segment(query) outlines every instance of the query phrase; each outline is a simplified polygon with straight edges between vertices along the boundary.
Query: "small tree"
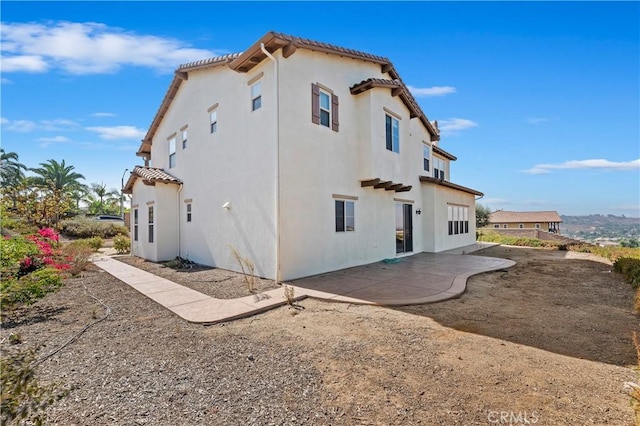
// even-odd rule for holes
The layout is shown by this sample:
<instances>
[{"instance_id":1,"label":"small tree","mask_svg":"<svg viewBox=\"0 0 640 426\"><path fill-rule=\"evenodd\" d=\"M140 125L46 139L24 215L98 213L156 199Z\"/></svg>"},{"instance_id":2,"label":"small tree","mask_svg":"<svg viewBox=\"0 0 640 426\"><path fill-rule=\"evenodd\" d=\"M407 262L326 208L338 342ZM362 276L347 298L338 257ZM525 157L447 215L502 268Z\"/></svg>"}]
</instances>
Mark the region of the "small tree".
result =
<instances>
[{"instance_id":1,"label":"small tree","mask_svg":"<svg viewBox=\"0 0 640 426\"><path fill-rule=\"evenodd\" d=\"M476 204L476 228L479 229L484 227L489 224L489 219L491 212L489 208L480 204Z\"/></svg>"}]
</instances>

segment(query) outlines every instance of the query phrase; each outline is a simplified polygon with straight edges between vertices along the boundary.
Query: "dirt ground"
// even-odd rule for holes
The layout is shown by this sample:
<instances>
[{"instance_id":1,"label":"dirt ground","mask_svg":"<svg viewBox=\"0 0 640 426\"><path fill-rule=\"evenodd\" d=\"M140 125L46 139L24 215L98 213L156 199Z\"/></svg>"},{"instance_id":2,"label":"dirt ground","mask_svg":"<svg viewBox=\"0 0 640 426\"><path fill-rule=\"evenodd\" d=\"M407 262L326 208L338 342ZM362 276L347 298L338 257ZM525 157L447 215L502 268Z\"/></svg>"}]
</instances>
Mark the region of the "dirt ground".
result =
<instances>
[{"instance_id":1,"label":"dirt ground","mask_svg":"<svg viewBox=\"0 0 640 426\"><path fill-rule=\"evenodd\" d=\"M230 425L234 424L277 425L481 425L506 424L577 425L632 425L634 420L629 397L623 390L624 382L636 380L631 332L639 330L639 316L633 313L633 291L606 263L596 262L578 254L522 248L498 247L482 251L480 255L507 257L519 263L512 268L470 278L467 292L457 299L436 304L397 308L364 306L304 300L299 308L283 307L256 316L210 327L189 324L95 267L80 278L69 280L61 290L6 319L2 326L2 351L21 346L41 345L40 356L52 352L88 323L103 317L106 309L89 296L89 292L111 307L111 314L39 366L37 371L44 382L58 381L74 391L48 410L49 424L74 425L195 425ZM21 334L23 344L11 346L6 337L10 332Z\"/></svg>"}]
</instances>

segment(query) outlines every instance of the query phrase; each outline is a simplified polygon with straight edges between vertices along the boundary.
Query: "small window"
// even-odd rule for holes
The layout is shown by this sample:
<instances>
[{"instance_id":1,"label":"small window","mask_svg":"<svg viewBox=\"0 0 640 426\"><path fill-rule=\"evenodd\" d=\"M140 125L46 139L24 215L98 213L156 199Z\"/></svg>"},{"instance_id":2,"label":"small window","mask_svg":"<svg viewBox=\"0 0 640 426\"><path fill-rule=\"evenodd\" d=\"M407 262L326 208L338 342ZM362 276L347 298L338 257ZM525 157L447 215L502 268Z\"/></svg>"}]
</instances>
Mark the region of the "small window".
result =
<instances>
[{"instance_id":1,"label":"small window","mask_svg":"<svg viewBox=\"0 0 640 426\"><path fill-rule=\"evenodd\" d=\"M258 82L251 86L251 93L252 111L254 111L260 108L261 108L261 82Z\"/></svg>"},{"instance_id":2,"label":"small window","mask_svg":"<svg viewBox=\"0 0 640 426\"><path fill-rule=\"evenodd\" d=\"M501 226L498 224L494 224L493 228L494 226L494 228L498 228Z\"/></svg>"},{"instance_id":3,"label":"small window","mask_svg":"<svg viewBox=\"0 0 640 426\"><path fill-rule=\"evenodd\" d=\"M399 121L395 118L389 115L385 115L386 144L386 149L394 152L399 153Z\"/></svg>"},{"instance_id":4,"label":"small window","mask_svg":"<svg viewBox=\"0 0 640 426\"><path fill-rule=\"evenodd\" d=\"M171 168L175 167L176 163L176 141L175 137L174 137L169 140L169 168Z\"/></svg>"},{"instance_id":5,"label":"small window","mask_svg":"<svg viewBox=\"0 0 640 426\"><path fill-rule=\"evenodd\" d=\"M321 125L330 128L334 131L339 132L339 115L338 117L339 103L338 96L327 89L325 90L320 88L320 85L316 84L312 84L312 123Z\"/></svg>"},{"instance_id":6,"label":"small window","mask_svg":"<svg viewBox=\"0 0 640 426\"><path fill-rule=\"evenodd\" d=\"M508 226L507 224L503 224L503 228L505 229L509 227Z\"/></svg>"},{"instance_id":7,"label":"small window","mask_svg":"<svg viewBox=\"0 0 640 426\"><path fill-rule=\"evenodd\" d=\"M536 223L535 226L536 229L540 229L540 224L538 223Z\"/></svg>"},{"instance_id":8,"label":"small window","mask_svg":"<svg viewBox=\"0 0 640 426\"><path fill-rule=\"evenodd\" d=\"M210 112L210 133L214 134L217 130L217 110L215 110Z\"/></svg>"},{"instance_id":9,"label":"small window","mask_svg":"<svg viewBox=\"0 0 640 426\"><path fill-rule=\"evenodd\" d=\"M182 132L182 148L185 149L186 149L187 145L188 134L186 129L185 128Z\"/></svg>"},{"instance_id":10,"label":"small window","mask_svg":"<svg viewBox=\"0 0 640 426\"><path fill-rule=\"evenodd\" d=\"M138 229L139 219L138 210L137 208L133 210L134 234L134 241L138 241Z\"/></svg>"},{"instance_id":11,"label":"small window","mask_svg":"<svg viewBox=\"0 0 640 426\"><path fill-rule=\"evenodd\" d=\"M355 204L353 201L335 200L335 214L336 232L346 232L355 231Z\"/></svg>"},{"instance_id":12,"label":"small window","mask_svg":"<svg viewBox=\"0 0 640 426\"><path fill-rule=\"evenodd\" d=\"M148 236L149 243L153 243L154 241L154 206L149 206L148 211L148 222L149 238Z\"/></svg>"},{"instance_id":13,"label":"small window","mask_svg":"<svg viewBox=\"0 0 640 426\"><path fill-rule=\"evenodd\" d=\"M191 222L192 220L192 205L191 203L187 203L186 206L186 220L187 222Z\"/></svg>"},{"instance_id":14,"label":"small window","mask_svg":"<svg viewBox=\"0 0 640 426\"><path fill-rule=\"evenodd\" d=\"M326 127L330 127L331 117L331 104L330 95L324 91L320 90L320 124Z\"/></svg>"},{"instance_id":15,"label":"small window","mask_svg":"<svg viewBox=\"0 0 640 426\"><path fill-rule=\"evenodd\" d=\"M429 171L430 169L430 150L428 145L424 144L423 145L423 167L424 171Z\"/></svg>"},{"instance_id":16,"label":"small window","mask_svg":"<svg viewBox=\"0 0 640 426\"><path fill-rule=\"evenodd\" d=\"M522 229L524 228L524 225L523 224L519 224L519 228Z\"/></svg>"},{"instance_id":17,"label":"small window","mask_svg":"<svg viewBox=\"0 0 640 426\"><path fill-rule=\"evenodd\" d=\"M434 157L433 160L433 177L439 179L445 180L445 162L442 158Z\"/></svg>"}]
</instances>

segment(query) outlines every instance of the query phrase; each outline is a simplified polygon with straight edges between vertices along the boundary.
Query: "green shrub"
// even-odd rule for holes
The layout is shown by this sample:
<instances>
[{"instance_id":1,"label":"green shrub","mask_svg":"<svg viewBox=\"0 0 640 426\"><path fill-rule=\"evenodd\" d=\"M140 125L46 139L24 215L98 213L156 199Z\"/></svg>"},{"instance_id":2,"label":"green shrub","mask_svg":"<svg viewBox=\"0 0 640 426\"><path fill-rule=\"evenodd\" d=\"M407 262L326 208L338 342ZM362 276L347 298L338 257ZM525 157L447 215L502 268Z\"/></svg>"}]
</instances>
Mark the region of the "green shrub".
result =
<instances>
[{"instance_id":1,"label":"green shrub","mask_svg":"<svg viewBox=\"0 0 640 426\"><path fill-rule=\"evenodd\" d=\"M129 253L130 249L130 239L127 237L123 235L119 235L115 237L114 237L113 241L115 250L120 254L124 254Z\"/></svg>"},{"instance_id":2,"label":"green shrub","mask_svg":"<svg viewBox=\"0 0 640 426\"><path fill-rule=\"evenodd\" d=\"M73 247L83 247L88 248L95 252L102 248L104 241L101 237L93 237L89 238L86 238L75 240L69 243L68 246Z\"/></svg>"},{"instance_id":3,"label":"green shrub","mask_svg":"<svg viewBox=\"0 0 640 426\"><path fill-rule=\"evenodd\" d=\"M18 279L14 278L10 278L4 279L0 286L0 310L9 309L22 304L30 305L47 294L56 290L63 285L62 274L58 269L47 267L35 271Z\"/></svg>"},{"instance_id":4,"label":"green shrub","mask_svg":"<svg viewBox=\"0 0 640 426\"><path fill-rule=\"evenodd\" d=\"M640 259L624 257L619 257L614 263L614 270L624 275L627 280L631 283L634 288L640 288Z\"/></svg>"},{"instance_id":5,"label":"green shrub","mask_svg":"<svg viewBox=\"0 0 640 426\"><path fill-rule=\"evenodd\" d=\"M87 218L74 218L61 221L59 225L61 233L70 237L83 238L97 237L106 238L112 238L119 234L128 235L129 231L124 225L112 222L103 222Z\"/></svg>"},{"instance_id":6,"label":"green shrub","mask_svg":"<svg viewBox=\"0 0 640 426\"><path fill-rule=\"evenodd\" d=\"M9 273L17 271L19 268L19 264L24 258L34 256L39 253L38 247L32 242L23 237L15 237L11 238L0 238L0 270L3 276Z\"/></svg>"},{"instance_id":7,"label":"green shrub","mask_svg":"<svg viewBox=\"0 0 640 426\"><path fill-rule=\"evenodd\" d=\"M0 403L0 417L2 425L30 424L41 425L45 423L46 418L45 411L48 406L65 397L69 394L69 390L59 390L59 384L52 384L45 386L39 385L32 366L35 360L35 350L31 349L15 350L8 353L4 352L0 358L0 390L1 394Z\"/></svg>"}]
</instances>

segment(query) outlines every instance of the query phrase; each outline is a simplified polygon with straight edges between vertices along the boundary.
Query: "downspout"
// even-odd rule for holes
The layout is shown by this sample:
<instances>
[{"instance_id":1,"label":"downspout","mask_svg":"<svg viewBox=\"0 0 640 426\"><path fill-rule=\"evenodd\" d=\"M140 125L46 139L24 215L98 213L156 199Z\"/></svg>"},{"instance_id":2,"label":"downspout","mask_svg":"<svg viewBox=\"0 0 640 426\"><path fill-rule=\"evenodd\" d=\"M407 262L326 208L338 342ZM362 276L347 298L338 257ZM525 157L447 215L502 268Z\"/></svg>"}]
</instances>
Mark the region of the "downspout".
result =
<instances>
[{"instance_id":1,"label":"downspout","mask_svg":"<svg viewBox=\"0 0 640 426\"><path fill-rule=\"evenodd\" d=\"M178 239L177 237L178 245L178 257L181 257L181 214L180 193L182 192L183 188L183 183L180 183L179 188L177 192L177 204L178 230Z\"/></svg>"},{"instance_id":2,"label":"downspout","mask_svg":"<svg viewBox=\"0 0 640 426\"><path fill-rule=\"evenodd\" d=\"M281 279L280 260L280 230L281 226L280 217L280 166L279 162L280 156L280 137L279 114L279 63L273 55L265 48L264 43L260 43L260 47L262 51L268 58L274 62L275 66L276 109L275 107L276 121L276 142L275 175L275 214L276 218L275 229L276 240L275 263L275 283L276 285L280 284Z\"/></svg>"}]
</instances>

